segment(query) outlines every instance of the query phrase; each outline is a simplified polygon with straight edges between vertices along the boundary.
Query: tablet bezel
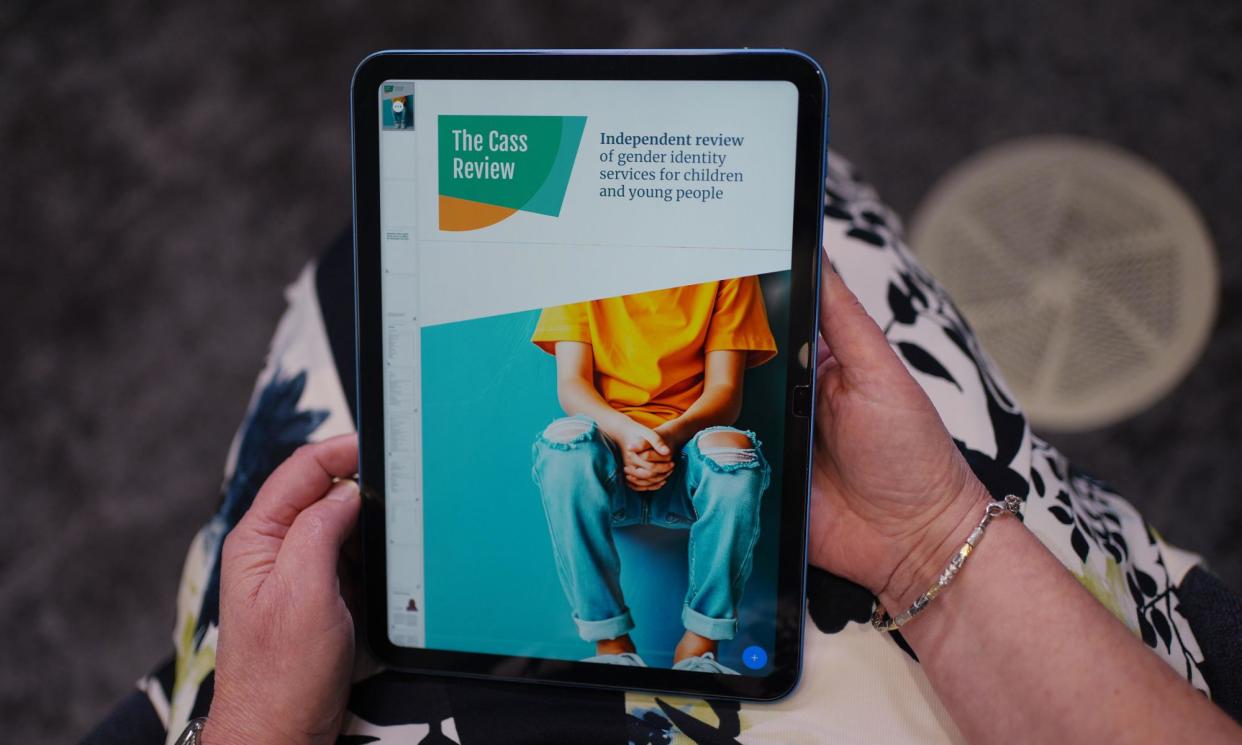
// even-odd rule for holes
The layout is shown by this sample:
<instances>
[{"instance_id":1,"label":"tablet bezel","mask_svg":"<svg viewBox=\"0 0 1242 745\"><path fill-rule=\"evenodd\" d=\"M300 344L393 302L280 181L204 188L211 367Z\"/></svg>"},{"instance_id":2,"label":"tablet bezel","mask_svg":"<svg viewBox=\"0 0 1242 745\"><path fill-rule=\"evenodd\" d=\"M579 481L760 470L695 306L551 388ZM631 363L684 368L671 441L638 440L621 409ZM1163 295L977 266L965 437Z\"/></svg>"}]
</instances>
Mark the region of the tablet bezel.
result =
<instances>
[{"instance_id":1,"label":"tablet bezel","mask_svg":"<svg viewBox=\"0 0 1242 745\"><path fill-rule=\"evenodd\" d=\"M827 141L827 82L824 72L812 58L789 50L533 51L384 51L368 56L356 69L351 87L351 110L354 210L359 476L364 496L361 520L365 594L363 627L373 653L380 662L403 670L495 679L670 692L689 695L771 701L792 692L799 678L805 609L806 540L814 394L814 364L800 365L797 353L790 354L786 394L786 431L777 577L776 636L770 675L725 675L397 646L388 637L382 349L378 88L384 81L469 79L514 80L790 81L798 88L798 102L789 327L785 342L792 351L808 345L810 362L815 359L822 224L822 193Z\"/></svg>"}]
</instances>

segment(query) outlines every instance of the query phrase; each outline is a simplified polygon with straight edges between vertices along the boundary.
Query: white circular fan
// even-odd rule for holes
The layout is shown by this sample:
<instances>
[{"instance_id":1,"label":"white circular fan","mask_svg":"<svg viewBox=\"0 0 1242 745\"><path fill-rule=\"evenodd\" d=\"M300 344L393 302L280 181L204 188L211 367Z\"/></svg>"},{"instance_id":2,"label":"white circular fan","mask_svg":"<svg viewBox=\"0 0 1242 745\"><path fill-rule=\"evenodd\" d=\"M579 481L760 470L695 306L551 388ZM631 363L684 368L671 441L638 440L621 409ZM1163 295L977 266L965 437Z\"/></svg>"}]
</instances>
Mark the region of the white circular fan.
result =
<instances>
[{"instance_id":1,"label":"white circular fan","mask_svg":"<svg viewBox=\"0 0 1242 745\"><path fill-rule=\"evenodd\" d=\"M1180 381L1203 350L1214 318L1219 282L1212 243L1198 211L1168 178L1140 158L1103 143L1058 136L1024 139L994 147L958 166L936 185L916 213L910 233L911 246L931 273L944 285L979 336L984 349L999 366L1034 425L1058 430L1082 430L1111 424L1150 405Z\"/></svg>"}]
</instances>

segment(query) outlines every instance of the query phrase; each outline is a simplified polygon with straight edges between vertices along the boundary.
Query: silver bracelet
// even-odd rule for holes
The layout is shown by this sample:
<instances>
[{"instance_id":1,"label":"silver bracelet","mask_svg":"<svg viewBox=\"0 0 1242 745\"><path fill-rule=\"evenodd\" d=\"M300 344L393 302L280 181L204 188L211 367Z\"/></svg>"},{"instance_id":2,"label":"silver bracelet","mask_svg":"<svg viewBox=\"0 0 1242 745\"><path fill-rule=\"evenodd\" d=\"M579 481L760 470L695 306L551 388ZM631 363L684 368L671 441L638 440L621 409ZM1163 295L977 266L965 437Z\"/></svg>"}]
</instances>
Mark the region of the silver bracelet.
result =
<instances>
[{"instance_id":1,"label":"silver bracelet","mask_svg":"<svg viewBox=\"0 0 1242 745\"><path fill-rule=\"evenodd\" d=\"M207 721L206 717L199 717L189 722L186 728L176 741L176 745L199 745L201 741L201 733Z\"/></svg>"},{"instance_id":2,"label":"silver bracelet","mask_svg":"<svg viewBox=\"0 0 1242 745\"><path fill-rule=\"evenodd\" d=\"M1008 513L1016 516L1020 514L1022 503L1018 496L1010 495L1003 500L990 503L978 525L970 534L963 545L953 557L939 576L936 582L905 611L891 619L878 599L871 620L872 625L876 630L889 632L896 631L925 610L934 598L951 582L980 541L986 528L995 517Z\"/></svg>"}]
</instances>

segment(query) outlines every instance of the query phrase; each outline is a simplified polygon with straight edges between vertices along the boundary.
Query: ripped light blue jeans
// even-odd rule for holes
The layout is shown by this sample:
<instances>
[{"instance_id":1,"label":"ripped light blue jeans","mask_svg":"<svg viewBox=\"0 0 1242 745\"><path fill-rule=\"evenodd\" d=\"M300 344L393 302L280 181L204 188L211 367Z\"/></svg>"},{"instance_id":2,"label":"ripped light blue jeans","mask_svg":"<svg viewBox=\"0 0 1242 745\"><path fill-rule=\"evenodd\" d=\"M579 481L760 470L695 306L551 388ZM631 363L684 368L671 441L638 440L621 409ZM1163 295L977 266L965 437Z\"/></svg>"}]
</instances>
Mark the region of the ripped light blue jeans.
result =
<instances>
[{"instance_id":1,"label":"ripped light blue jeans","mask_svg":"<svg viewBox=\"0 0 1242 745\"><path fill-rule=\"evenodd\" d=\"M686 629L709 639L732 639L737 629L737 606L751 570L754 548L759 535L761 495L769 484L770 468L753 433L726 427L709 427L697 433L681 450L673 473L658 491L638 492L627 486L619 447L588 417L576 416L556 420L538 436L533 447L533 477L541 492L560 581L572 608L579 635L588 642L617 638L635 627L620 586L620 561L613 537L613 529L642 523L689 531L688 586L681 617ZM753 443L753 448L704 448L700 443L707 434L722 431L743 434Z\"/></svg>"}]
</instances>

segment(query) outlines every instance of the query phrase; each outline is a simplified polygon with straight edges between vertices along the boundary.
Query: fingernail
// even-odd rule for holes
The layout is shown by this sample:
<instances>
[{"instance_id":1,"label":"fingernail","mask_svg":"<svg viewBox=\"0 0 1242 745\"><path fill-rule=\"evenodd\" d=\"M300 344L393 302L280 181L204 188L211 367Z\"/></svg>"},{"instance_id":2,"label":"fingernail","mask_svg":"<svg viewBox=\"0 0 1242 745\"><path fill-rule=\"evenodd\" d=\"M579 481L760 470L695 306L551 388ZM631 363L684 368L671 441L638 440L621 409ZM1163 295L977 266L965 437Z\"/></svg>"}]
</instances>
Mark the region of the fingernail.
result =
<instances>
[{"instance_id":1,"label":"fingernail","mask_svg":"<svg viewBox=\"0 0 1242 745\"><path fill-rule=\"evenodd\" d=\"M352 479L341 479L330 489L325 498L332 501L347 502L353 500L359 493L359 488L357 482Z\"/></svg>"}]
</instances>

